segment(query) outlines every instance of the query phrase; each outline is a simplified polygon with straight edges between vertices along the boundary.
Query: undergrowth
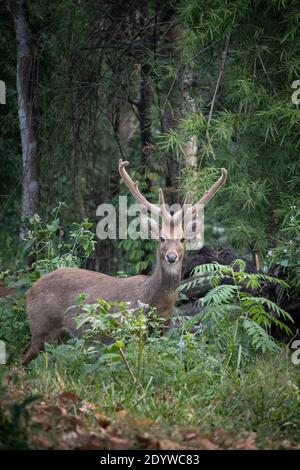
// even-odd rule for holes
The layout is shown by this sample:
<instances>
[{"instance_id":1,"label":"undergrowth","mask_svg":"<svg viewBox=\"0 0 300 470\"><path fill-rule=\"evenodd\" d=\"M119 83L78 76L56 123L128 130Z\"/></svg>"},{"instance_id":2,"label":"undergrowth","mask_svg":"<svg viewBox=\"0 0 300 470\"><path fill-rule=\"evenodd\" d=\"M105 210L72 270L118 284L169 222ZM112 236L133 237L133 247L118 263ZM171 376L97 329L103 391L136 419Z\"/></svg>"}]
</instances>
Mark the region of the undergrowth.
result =
<instances>
[{"instance_id":1,"label":"undergrowth","mask_svg":"<svg viewBox=\"0 0 300 470\"><path fill-rule=\"evenodd\" d=\"M142 303L135 312L125 303L110 303L100 298L93 304L85 304L84 292L77 300L82 312L77 319L78 327L85 331L81 338L74 338L63 344L50 344L24 371L19 364L19 355L29 338L25 309L25 291L43 273L62 265L79 265L81 255L88 255L94 243L86 220L81 226L76 226L67 238L61 232L56 214L56 223L44 226L37 216L32 222L34 229L29 232L28 250L35 253L36 261L33 270L16 273L4 272L2 276L10 286L16 289L15 295L2 299L0 306L1 339L7 343L8 365L3 366L13 371L14 390L28 398L12 404L10 411L0 409L1 426L9 433L8 447L24 448L27 444L24 436L27 420L27 406L37 395L46 400L66 390L71 391L86 401L95 403L106 414L113 417L122 409L134 416L147 417L168 430L175 425L194 426L203 432L212 434L223 429L237 436L244 431L256 433L258 446L262 448L281 447L278 443L287 440L296 445L300 440L300 384L298 367L292 363L289 347L278 341L270 334L273 325L289 337L292 323L290 316L275 303L260 296L260 282L275 283L279 291L287 287L286 282L260 274L247 274L243 262L237 261L232 267L215 264L199 266L181 288L196 287L203 282L210 283L210 290L199 302L199 313L193 318L178 317L175 325L165 336L160 334L161 320ZM101 335L110 339L104 344L98 339Z\"/></svg>"}]
</instances>

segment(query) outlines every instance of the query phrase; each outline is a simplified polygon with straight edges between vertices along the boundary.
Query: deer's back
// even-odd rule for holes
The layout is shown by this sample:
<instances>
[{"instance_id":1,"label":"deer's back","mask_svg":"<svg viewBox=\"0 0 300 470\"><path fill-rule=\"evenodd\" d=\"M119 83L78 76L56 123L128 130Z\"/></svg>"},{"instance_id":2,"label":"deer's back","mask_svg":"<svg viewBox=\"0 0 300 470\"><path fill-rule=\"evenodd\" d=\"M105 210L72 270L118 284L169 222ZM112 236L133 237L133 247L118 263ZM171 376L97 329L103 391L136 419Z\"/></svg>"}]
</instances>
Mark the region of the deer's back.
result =
<instances>
[{"instance_id":1,"label":"deer's back","mask_svg":"<svg viewBox=\"0 0 300 470\"><path fill-rule=\"evenodd\" d=\"M87 302L91 302L101 297L108 301L133 301L141 297L141 301L145 300L145 296L143 286L148 277L142 275L125 278L116 278L104 274L77 268L60 268L43 276L32 286L27 295L27 304L35 303L41 300L47 305L47 299L51 299L51 302L60 306L59 310L68 308L70 306L75 304L78 294L83 293L87 293Z\"/></svg>"}]
</instances>

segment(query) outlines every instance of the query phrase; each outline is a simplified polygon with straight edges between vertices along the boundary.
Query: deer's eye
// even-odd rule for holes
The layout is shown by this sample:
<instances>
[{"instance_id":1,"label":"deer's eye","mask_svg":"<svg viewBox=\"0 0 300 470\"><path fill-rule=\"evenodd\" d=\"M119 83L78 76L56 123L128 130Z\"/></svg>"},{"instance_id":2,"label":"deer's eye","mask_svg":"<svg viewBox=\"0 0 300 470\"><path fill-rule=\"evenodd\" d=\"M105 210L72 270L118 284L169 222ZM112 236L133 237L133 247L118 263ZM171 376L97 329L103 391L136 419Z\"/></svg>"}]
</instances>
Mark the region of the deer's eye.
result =
<instances>
[{"instance_id":1,"label":"deer's eye","mask_svg":"<svg viewBox=\"0 0 300 470\"><path fill-rule=\"evenodd\" d=\"M185 238L181 238L180 241L182 243L186 242L185 241Z\"/></svg>"},{"instance_id":2,"label":"deer's eye","mask_svg":"<svg viewBox=\"0 0 300 470\"><path fill-rule=\"evenodd\" d=\"M160 238L161 242L165 242L165 238L161 237Z\"/></svg>"}]
</instances>

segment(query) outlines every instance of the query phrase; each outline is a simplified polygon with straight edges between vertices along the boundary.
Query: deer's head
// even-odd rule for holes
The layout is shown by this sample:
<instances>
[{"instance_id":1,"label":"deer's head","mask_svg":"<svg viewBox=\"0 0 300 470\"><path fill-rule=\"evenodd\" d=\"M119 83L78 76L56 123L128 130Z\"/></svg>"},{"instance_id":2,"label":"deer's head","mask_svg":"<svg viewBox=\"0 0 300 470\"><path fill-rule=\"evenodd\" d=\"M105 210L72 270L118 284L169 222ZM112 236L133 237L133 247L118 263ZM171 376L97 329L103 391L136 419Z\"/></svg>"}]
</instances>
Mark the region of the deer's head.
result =
<instances>
[{"instance_id":1,"label":"deer's head","mask_svg":"<svg viewBox=\"0 0 300 470\"><path fill-rule=\"evenodd\" d=\"M119 171L122 178L128 187L131 193L137 202L142 205L157 218L160 217L161 223L159 224L153 217L141 216L141 224L144 230L151 233L151 238L158 239L158 256L161 264L165 266L168 271L180 265L184 255L185 240L198 236L197 235L201 229L201 225L197 215L203 207L225 183L227 175L227 170L222 168L220 177L204 195L199 201L192 205L189 204L188 197L188 193L185 197L182 207L176 212L169 211L165 202L162 189L159 190L159 205L151 204L140 192L138 188L138 181L134 182L125 169L129 162L121 160L119 162Z\"/></svg>"}]
</instances>

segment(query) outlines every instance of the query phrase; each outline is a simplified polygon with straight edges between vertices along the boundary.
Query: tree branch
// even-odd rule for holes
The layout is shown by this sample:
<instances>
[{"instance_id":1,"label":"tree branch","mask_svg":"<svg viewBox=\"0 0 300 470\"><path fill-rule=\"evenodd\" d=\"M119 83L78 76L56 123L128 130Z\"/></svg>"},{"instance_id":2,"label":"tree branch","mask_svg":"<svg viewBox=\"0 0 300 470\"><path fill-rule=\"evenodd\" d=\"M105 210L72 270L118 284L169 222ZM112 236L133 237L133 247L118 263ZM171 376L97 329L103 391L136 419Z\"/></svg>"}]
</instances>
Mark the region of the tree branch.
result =
<instances>
[{"instance_id":1,"label":"tree branch","mask_svg":"<svg viewBox=\"0 0 300 470\"><path fill-rule=\"evenodd\" d=\"M210 125L212 117L216 99L218 91L222 76L224 71L227 58L229 45L230 39L231 34L229 32L227 39L225 48L222 55L223 55L221 66L218 77L211 104L208 119L208 126Z\"/></svg>"}]
</instances>

